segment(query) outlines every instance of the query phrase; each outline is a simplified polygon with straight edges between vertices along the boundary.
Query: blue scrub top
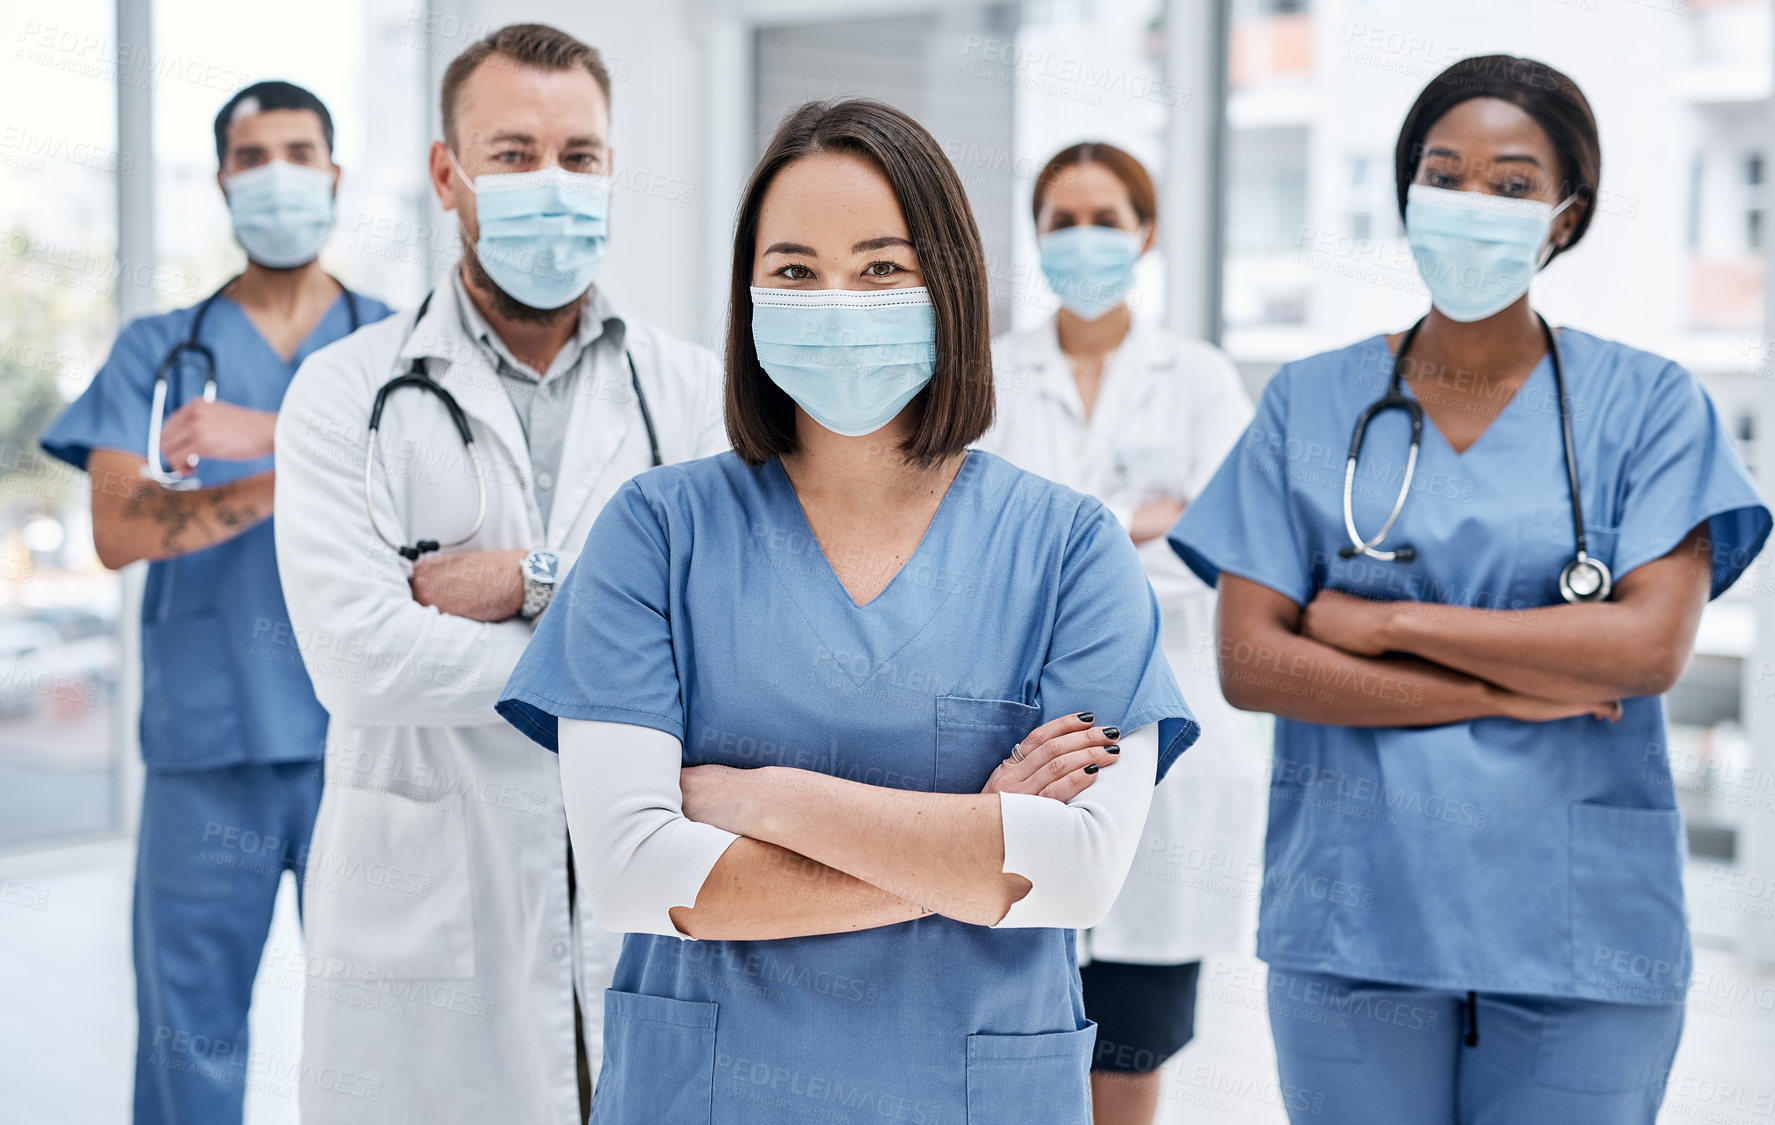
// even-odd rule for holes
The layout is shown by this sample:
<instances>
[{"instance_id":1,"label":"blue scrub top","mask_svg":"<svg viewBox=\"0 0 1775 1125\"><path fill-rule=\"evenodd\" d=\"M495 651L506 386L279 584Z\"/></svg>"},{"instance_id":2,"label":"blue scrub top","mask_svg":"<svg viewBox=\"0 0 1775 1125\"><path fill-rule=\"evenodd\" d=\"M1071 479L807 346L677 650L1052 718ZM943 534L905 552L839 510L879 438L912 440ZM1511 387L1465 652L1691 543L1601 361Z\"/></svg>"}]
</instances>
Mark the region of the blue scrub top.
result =
<instances>
[{"instance_id":1,"label":"blue scrub top","mask_svg":"<svg viewBox=\"0 0 1775 1125\"><path fill-rule=\"evenodd\" d=\"M580 557L506 686L498 711L541 744L554 749L558 716L650 726L683 740L685 765L790 766L905 790L976 793L1018 739L1054 716L1087 710L1127 731L1158 722L1162 767L1168 767L1198 734L1160 648L1160 614L1128 536L1100 503L976 450L967 455L918 548L878 598L857 607L827 563L778 460L751 469L732 453L649 471L623 486L596 521ZM831 1121L967 1121L969 1103L999 1106L991 1120L1082 1120L1094 1025L1085 1018L1070 929L992 929L934 916L862 932L770 941L691 941L669 936L628 934L607 1003L606 1050L594 1121L778 1122L801 1110Z\"/></svg>"},{"instance_id":2,"label":"blue scrub top","mask_svg":"<svg viewBox=\"0 0 1775 1125\"><path fill-rule=\"evenodd\" d=\"M206 769L239 764L320 760L327 718L310 685L284 603L276 564L272 521L268 519L233 538L203 550L149 564L143 600L143 697L140 733L143 761L152 770ZM198 306L135 319L120 332L105 366L39 439L45 452L82 470L95 448L145 456L155 374L170 349L188 338ZM216 353L217 400L265 411L277 411L296 368L314 351L350 333L351 311L341 294L287 361L275 353L232 297L217 297L203 320L200 339ZM193 356L170 373L166 416L202 393L205 372ZM241 462L203 461L195 475L210 488L272 469L272 456ZM378 300L354 293L360 326L379 320L392 311Z\"/></svg>"},{"instance_id":3,"label":"blue scrub top","mask_svg":"<svg viewBox=\"0 0 1775 1125\"><path fill-rule=\"evenodd\" d=\"M1689 980L1690 956L1681 879L1685 842L1673 791L1662 697L1627 698L1616 724L1583 717L1544 724L1492 718L1428 728L1343 727L1277 719L1258 954L1274 966L1383 982L1636 1003L1680 1003ZM1575 551L1551 360L1544 359L1475 443L1459 455L1427 419L1411 492L1382 550L1409 543L1418 551L1413 563L1341 558L1343 466L1356 416L1384 392L1393 357L1379 337L1285 366L1274 376L1242 441L1168 535L1174 550L1210 585L1223 570L1269 587L1303 605L1324 587L1379 599L1512 609L1561 604L1556 577ZM1772 522L1707 394L1686 370L1660 357L1566 328L1558 334L1570 402L1589 552L1620 577L1674 549L1693 527L1706 521L1713 541L1712 596L1728 588L1761 549ZM1383 526L1403 475L1410 429L1403 412L1390 411L1370 424L1353 492L1356 526L1365 537Z\"/></svg>"}]
</instances>

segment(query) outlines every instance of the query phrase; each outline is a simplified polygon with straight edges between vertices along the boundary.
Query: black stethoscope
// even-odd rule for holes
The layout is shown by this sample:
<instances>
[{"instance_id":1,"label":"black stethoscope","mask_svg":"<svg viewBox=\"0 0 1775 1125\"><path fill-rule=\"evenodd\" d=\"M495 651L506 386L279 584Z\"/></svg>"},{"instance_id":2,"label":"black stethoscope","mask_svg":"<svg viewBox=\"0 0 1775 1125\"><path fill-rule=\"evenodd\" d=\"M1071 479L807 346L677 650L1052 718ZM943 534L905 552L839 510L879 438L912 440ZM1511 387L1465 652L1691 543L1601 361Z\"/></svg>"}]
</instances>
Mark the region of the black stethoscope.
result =
<instances>
[{"instance_id":1,"label":"black stethoscope","mask_svg":"<svg viewBox=\"0 0 1775 1125\"><path fill-rule=\"evenodd\" d=\"M204 370L203 400L214 403L217 392L215 352L200 340L201 327L211 306L241 275L235 275L199 304L186 339L174 345L167 353L156 372L151 406L145 464L141 474L170 490L188 490L202 487L196 476L181 476L162 469L161 435L168 401L177 397L171 383L182 358L188 354L197 356ZM355 295L334 277L346 300L351 332L355 332L361 324ZM187 468L197 468L196 455L188 457Z\"/></svg>"},{"instance_id":2,"label":"black stethoscope","mask_svg":"<svg viewBox=\"0 0 1775 1125\"><path fill-rule=\"evenodd\" d=\"M469 542L482 528L487 508L486 477L466 415L452 394L425 371L424 356L414 358L408 371L391 378L377 391L370 413L364 475L364 496L367 514L373 531L384 543L411 563L427 553ZM443 542L433 539L421 539L410 545L403 545L385 535L377 521L373 501L373 472L377 457L377 437L383 411L390 393L404 387L411 387L432 393L442 403L470 458L478 489L477 513L473 525L466 534L453 541ZM663 465L654 423L630 352L625 348L625 357L650 448L651 467ZM429 292L418 308L410 334L424 317L433 294Z\"/></svg>"},{"instance_id":3,"label":"black stethoscope","mask_svg":"<svg viewBox=\"0 0 1775 1125\"><path fill-rule=\"evenodd\" d=\"M1411 343L1424 322L1421 318L1404 336L1395 355L1387 393L1366 408L1357 418L1347 459L1342 498L1345 527L1351 543L1339 549L1341 559L1363 555L1380 560L1408 563L1415 559L1415 550L1406 544L1387 552L1375 549L1392 528L1401 511L1413 478L1425 421L1420 403L1402 392L1402 366ZM1359 455L1367 426L1372 419L1391 409L1404 410L1410 419L1411 431L1408 457L1400 490L1386 522L1376 536L1365 540L1357 530L1352 511L1353 488ZM1549 354L1557 394L1571 504L1576 554L1561 570L1557 584L1563 599L1570 603L1606 600L1612 589L1612 573L1603 562L1588 555L1581 504L1577 464L1560 351L1554 333L1543 317L1536 313Z\"/></svg>"}]
</instances>

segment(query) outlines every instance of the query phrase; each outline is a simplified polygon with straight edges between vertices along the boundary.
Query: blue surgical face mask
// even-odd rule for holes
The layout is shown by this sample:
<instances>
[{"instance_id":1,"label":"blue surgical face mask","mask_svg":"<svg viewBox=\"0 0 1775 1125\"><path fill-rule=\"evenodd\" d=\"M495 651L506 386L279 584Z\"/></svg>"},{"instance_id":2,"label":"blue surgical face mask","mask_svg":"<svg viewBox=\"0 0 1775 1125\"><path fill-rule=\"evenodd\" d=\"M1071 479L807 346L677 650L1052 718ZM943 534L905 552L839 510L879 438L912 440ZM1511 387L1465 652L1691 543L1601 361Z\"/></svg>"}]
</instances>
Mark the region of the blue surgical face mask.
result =
<instances>
[{"instance_id":1,"label":"blue surgical face mask","mask_svg":"<svg viewBox=\"0 0 1775 1125\"><path fill-rule=\"evenodd\" d=\"M332 170L272 161L224 178L226 196L235 235L251 261L269 267L282 269L304 265L314 260L332 228L335 220L334 177Z\"/></svg>"},{"instance_id":2,"label":"blue surgical face mask","mask_svg":"<svg viewBox=\"0 0 1775 1125\"><path fill-rule=\"evenodd\" d=\"M1066 227L1041 236L1038 243L1043 274L1064 307L1085 320L1095 321L1120 304L1133 283L1135 265L1143 253L1144 235L1110 227L1089 225Z\"/></svg>"},{"instance_id":3,"label":"blue surgical face mask","mask_svg":"<svg viewBox=\"0 0 1775 1125\"><path fill-rule=\"evenodd\" d=\"M451 152L450 160L476 197L476 219L479 231L474 253L493 282L520 303L542 310L562 308L587 291L605 254L610 181L606 176L569 172L558 167L518 173L486 173L471 179Z\"/></svg>"},{"instance_id":4,"label":"blue surgical face mask","mask_svg":"<svg viewBox=\"0 0 1775 1125\"><path fill-rule=\"evenodd\" d=\"M936 315L925 287L861 291L836 289L796 290L751 287L752 331L758 359L768 376L822 427L845 436L863 436L884 427L931 381L935 367Z\"/></svg>"},{"instance_id":5,"label":"blue surgical face mask","mask_svg":"<svg viewBox=\"0 0 1775 1125\"><path fill-rule=\"evenodd\" d=\"M1544 202L1414 184L1408 188L1405 222L1416 265L1438 311L1457 322L1479 321L1500 312L1526 293L1535 272L1552 254L1548 236L1552 220L1577 197L1569 196L1556 207Z\"/></svg>"}]
</instances>

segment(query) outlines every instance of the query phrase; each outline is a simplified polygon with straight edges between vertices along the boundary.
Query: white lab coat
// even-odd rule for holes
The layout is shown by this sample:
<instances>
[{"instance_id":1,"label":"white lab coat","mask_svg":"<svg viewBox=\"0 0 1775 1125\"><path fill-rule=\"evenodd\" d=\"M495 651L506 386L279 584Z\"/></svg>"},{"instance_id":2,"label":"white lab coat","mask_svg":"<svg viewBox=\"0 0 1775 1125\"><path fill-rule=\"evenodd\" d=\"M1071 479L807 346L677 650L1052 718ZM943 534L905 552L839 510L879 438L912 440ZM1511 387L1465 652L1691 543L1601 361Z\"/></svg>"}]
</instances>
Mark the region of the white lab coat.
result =
<instances>
[{"instance_id":1,"label":"white lab coat","mask_svg":"<svg viewBox=\"0 0 1775 1125\"><path fill-rule=\"evenodd\" d=\"M301 1112L308 1125L363 1121L386 1125L490 1121L579 1125L572 991L577 981L590 1064L601 1060L602 992L609 985L621 939L596 927L583 896L569 919L565 823L557 760L498 717L492 706L534 629L519 618L486 624L418 605L407 583L413 568L374 534L366 517L362 468L370 407L377 390L419 355L468 416L488 482L486 522L462 551L546 546L559 554L564 578L600 509L623 482L650 466L649 446L625 365L606 350L559 408L573 412L547 530L530 486L532 469L520 422L492 366L462 333L453 285L439 286L421 323L404 311L314 354L293 379L277 423L276 542L294 636L281 651L300 652L329 717L326 790L313 835L305 884L306 998ZM380 423L384 467L372 483L378 522L402 543L458 537L473 524L477 488L460 440L438 398L410 387L391 394ZM668 464L725 449L719 368L712 354L630 318L625 333ZM597 857L574 855L581 872Z\"/></svg>"},{"instance_id":2,"label":"white lab coat","mask_svg":"<svg viewBox=\"0 0 1775 1125\"><path fill-rule=\"evenodd\" d=\"M1200 741L1180 758L1157 789L1132 870L1113 909L1099 926L1081 935L1080 959L1145 964L1176 964L1252 948L1261 877L1269 744L1262 720L1231 708L1220 692L1217 673L1213 592L1189 571L1161 536L1140 545L1139 554L1162 609L1166 655L1202 730ZM1035 328L1003 335L992 346L998 418L978 446L1103 501L1125 525L1139 505L1164 493L1188 501L1198 494L1239 439L1254 410L1230 357L1212 345L1180 337L1137 319L1122 345L1109 358L1089 421L1051 318Z\"/></svg>"}]
</instances>

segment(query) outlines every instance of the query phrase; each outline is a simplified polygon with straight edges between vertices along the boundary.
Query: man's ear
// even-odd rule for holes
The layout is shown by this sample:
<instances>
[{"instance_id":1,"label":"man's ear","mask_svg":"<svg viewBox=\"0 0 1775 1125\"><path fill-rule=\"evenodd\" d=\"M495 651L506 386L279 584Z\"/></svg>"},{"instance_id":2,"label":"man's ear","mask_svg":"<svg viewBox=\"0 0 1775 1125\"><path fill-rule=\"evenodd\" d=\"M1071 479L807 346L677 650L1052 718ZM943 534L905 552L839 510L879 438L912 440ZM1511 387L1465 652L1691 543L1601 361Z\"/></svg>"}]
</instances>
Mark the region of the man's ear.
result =
<instances>
[{"instance_id":1,"label":"man's ear","mask_svg":"<svg viewBox=\"0 0 1775 1125\"><path fill-rule=\"evenodd\" d=\"M459 184L451 164L449 152L443 140L433 140L428 157L428 172L437 200L444 211L454 211L457 206L457 192Z\"/></svg>"}]
</instances>

